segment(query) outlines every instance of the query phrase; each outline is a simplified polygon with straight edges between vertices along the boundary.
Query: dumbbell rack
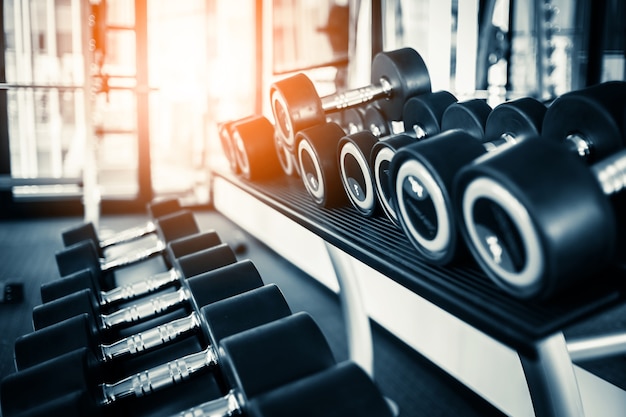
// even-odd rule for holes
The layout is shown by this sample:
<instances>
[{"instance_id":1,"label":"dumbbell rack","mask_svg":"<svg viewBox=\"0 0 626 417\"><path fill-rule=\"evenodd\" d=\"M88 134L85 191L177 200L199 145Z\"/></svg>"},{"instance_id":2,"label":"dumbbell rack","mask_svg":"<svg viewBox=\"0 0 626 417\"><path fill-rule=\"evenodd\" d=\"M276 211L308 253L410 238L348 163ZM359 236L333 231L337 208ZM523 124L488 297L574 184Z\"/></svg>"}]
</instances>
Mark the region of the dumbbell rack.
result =
<instances>
[{"instance_id":1,"label":"dumbbell rack","mask_svg":"<svg viewBox=\"0 0 626 417\"><path fill-rule=\"evenodd\" d=\"M217 209L236 222L254 213L247 211L255 209L254 205L229 205L229 195L240 191L257 202L318 236L327 243L328 253L343 291L354 293L342 296L342 302L350 304L347 319L349 324L361 328L352 330L363 337L363 318L357 315L367 315L359 304L358 287L359 277L342 267L337 250L365 264L410 291L513 350L519 356L532 401L532 408L537 416L562 416L585 415L573 365L569 355L563 329L623 303L626 298L626 281L620 272L597 277L593 287L577 294L570 294L549 303L529 303L516 300L503 293L476 267L438 267L425 264L416 258L414 250L404 235L382 216L367 218L361 216L350 206L334 209L326 209L316 206L305 191L300 178L282 177L255 183L247 182L227 172L213 172L213 198ZM351 350L354 360L361 363L368 361L368 352L355 353ZM351 344L363 347L368 342L362 339Z\"/></svg>"}]
</instances>

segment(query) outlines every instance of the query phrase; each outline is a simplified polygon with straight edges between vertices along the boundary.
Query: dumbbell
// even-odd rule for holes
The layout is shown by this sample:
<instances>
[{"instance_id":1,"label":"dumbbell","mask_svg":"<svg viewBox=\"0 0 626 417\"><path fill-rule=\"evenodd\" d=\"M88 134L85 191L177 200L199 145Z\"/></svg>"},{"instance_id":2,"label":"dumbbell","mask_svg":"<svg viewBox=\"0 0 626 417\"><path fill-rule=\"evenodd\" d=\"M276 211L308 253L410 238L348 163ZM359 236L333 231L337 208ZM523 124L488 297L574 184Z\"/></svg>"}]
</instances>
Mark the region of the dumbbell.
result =
<instances>
[{"instance_id":1,"label":"dumbbell","mask_svg":"<svg viewBox=\"0 0 626 417\"><path fill-rule=\"evenodd\" d=\"M269 120L263 116L254 116L242 122L234 124L231 128L232 138L235 156L242 176L246 179L251 180L255 180L271 178L277 176L280 172L280 166L275 146L275 129Z\"/></svg>"},{"instance_id":2,"label":"dumbbell","mask_svg":"<svg viewBox=\"0 0 626 417\"><path fill-rule=\"evenodd\" d=\"M254 397L273 389L329 368L336 363L329 345L315 321L306 313L301 312L244 330L217 341L203 350L151 368L113 383L100 381L92 364L94 360L85 349L71 352L56 359L10 375L2 383L2 404L4 417L12 417L34 409L58 398L68 398L65 415L108 415L107 408L117 404L131 407L138 398L162 391L159 396L167 396L165 389L192 379L198 374L217 371L220 378L224 378L225 385L249 397ZM34 388L38 395L34 399L29 391ZM80 391L78 399L69 395ZM209 329L212 324L207 320Z\"/></svg>"},{"instance_id":3,"label":"dumbbell","mask_svg":"<svg viewBox=\"0 0 626 417\"><path fill-rule=\"evenodd\" d=\"M174 240L167 244L167 255L170 259L174 259L200 252L199 256L186 258L188 261L183 264L187 271L181 271L175 266L164 272L157 273L132 283L108 289L104 289L99 278L93 274L93 269L85 269L51 282L42 284L40 290L42 302L46 303L87 288L91 289L102 306L134 299L162 289L167 286L177 282L190 274L193 269L202 271L212 269L209 262L213 260L207 252L200 251L222 244L220 237L214 230L210 230ZM93 256L94 252L90 251L88 256Z\"/></svg>"},{"instance_id":4,"label":"dumbbell","mask_svg":"<svg viewBox=\"0 0 626 417\"><path fill-rule=\"evenodd\" d=\"M18 371L26 369L80 348L87 347L100 364L105 364L113 369L120 367L120 359L126 364L130 360L143 356L149 351L161 356L162 347L192 336L202 344L206 343L204 334L206 325L201 309L224 300L229 301L217 305L214 310L220 306L229 315L223 315L223 320L215 324L211 332L221 334L254 320L283 317L291 313L279 289L273 284L264 285L257 271L249 261L227 272L245 274L236 284L232 284L233 277L223 273L218 276L214 275L210 284L212 291L201 300L204 304L196 303L192 312L188 315L108 343L103 343L101 335L93 331L89 318L84 315L77 316L44 329L22 336L15 341L15 364ZM56 340L54 346L49 343ZM230 306L237 306L237 310Z\"/></svg>"},{"instance_id":5,"label":"dumbbell","mask_svg":"<svg viewBox=\"0 0 626 417\"><path fill-rule=\"evenodd\" d=\"M247 116L243 118L222 122L217 124L218 134L223 151L229 164L230 169L235 174L240 174L240 169L238 164L233 141L233 134L232 129L233 125L247 121L255 116Z\"/></svg>"},{"instance_id":6,"label":"dumbbell","mask_svg":"<svg viewBox=\"0 0 626 417\"><path fill-rule=\"evenodd\" d=\"M395 154L390 164L390 176L392 183L392 198L401 227L420 257L427 262L443 265L455 262L465 262L469 257L462 244L453 211L455 202L451 197L453 179L459 170L479 156L505 143L520 141L527 137L539 134L546 109L544 104L532 98L522 98L497 105L488 115L482 140L478 140L474 135L480 135L480 123L475 122L480 112L470 111L466 108L460 111L458 103L449 107L444 114L444 120L448 115L448 111L458 112L462 118L468 117L469 125L476 127L474 134L458 129L444 131L433 138L404 147Z\"/></svg>"},{"instance_id":7,"label":"dumbbell","mask_svg":"<svg viewBox=\"0 0 626 417\"><path fill-rule=\"evenodd\" d=\"M88 268L98 277L110 271L137 263L163 254L167 247L167 243L179 238L192 235L200 232L192 212L185 210L156 219L159 238L154 246L129 252L122 256L109 260L104 260L99 257L95 243L90 240L83 241L59 251L55 255L58 271L62 277ZM170 261L165 256L166 264Z\"/></svg>"},{"instance_id":8,"label":"dumbbell","mask_svg":"<svg viewBox=\"0 0 626 417\"><path fill-rule=\"evenodd\" d=\"M256 397L246 398L234 391L218 401L208 402L179 413L175 417L227 417L235 414L250 417L338 417L345 416L374 417L389 417L394 416L378 387L366 373L355 362L345 361L329 368L281 386Z\"/></svg>"},{"instance_id":9,"label":"dumbbell","mask_svg":"<svg viewBox=\"0 0 626 417\"><path fill-rule=\"evenodd\" d=\"M141 322L187 303L193 296L194 290L189 287L190 283L204 280L207 274L211 271L236 262L236 256L230 247L224 243L216 246L176 259L177 268L185 278L179 280L179 288L174 291L164 291L158 295L142 298L131 304L109 312L96 297L92 290L88 288L52 301L34 307L32 312L33 318L33 327L37 330L82 313L92 314L98 328L102 330L107 330L121 326L125 327L136 323ZM198 280L188 281L192 278L201 278ZM198 262L199 258L203 262Z\"/></svg>"},{"instance_id":10,"label":"dumbbell","mask_svg":"<svg viewBox=\"0 0 626 417\"><path fill-rule=\"evenodd\" d=\"M457 212L462 233L480 267L501 289L518 298L546 300L604 271L622 255L615 250L619 240L624 238L616 226L622 210L615 195L623 188L625 156L623 141L625 136L626 82L612 82L566 94L558 98L548 110L544 123L543 142L536 138L520 143L514 147L477 160L459 173L455 183L455 193L458 203ZM579 152L580 148L595 151L596 155ZM589 167L584 159L598 161Z\"/></svg>"},{"instance_id":11,"label":"dumbbell","mask_svg":"<svg viewBox=\"0 0 626 417\"><path fill-rule=\"evenodd\" d=\"M104 259L105 257L104 250L109 247L141 238L153 234L157 232L157 225L154 220L167 215L183 210L178 199L165 199L151 202L147 206L148 213L152 220L147 221L144 225L128 229L117 233L105 239L100 239L93 223L89 222L62 232L62 239L65 246L70 246L85 240L92 240L96 246L99 256Z\"/></svg>"},{"instance_id":12,"label":"dumbbell","mask_svg":"<svg viewBox=\"0 0 626 417\"><path fill-rule=\"evenodd\" d=\"M302 73L277 81L270 86L270 100L277 132L289 149L296 149L296 134L302 130L326 122L326 113L336 111L370 102L376 101L388 120L396 120L401 117L403 105L407 98L430 91L431 85L427 68L421 56L412 48L404 48L399 50L377 53L372 62L371 75L372 85L320 98L311 80Z\"/></svg>"},{"instance_id":13,"label":"dumbbell","mask_svg":"<svg viewBox=\"0 0 626 417\"><path fill-rule=\"evenodd\" d=\"M443 91L432 93L427 93L410 98L405 104L403 115L406 132L409 127L408 133L389 136L390 130L381 131L378 127L344 136L338 143L338 162L342 184L350 202L361 215L370 216L375 214L379 206L378 201L392 220L394 215L385 206L389 206L387 188L383 189L378 185L383 182L381 177L387 178L386 172L393 152L393 146L397 147L403 144L408 144L439 132L441 118L446 108L457 100L451 93ZM379 133L385 133L386 139L375 134L376 129ZM411 133L420 128L420 135Z\"/></svg>"}]
</instances>

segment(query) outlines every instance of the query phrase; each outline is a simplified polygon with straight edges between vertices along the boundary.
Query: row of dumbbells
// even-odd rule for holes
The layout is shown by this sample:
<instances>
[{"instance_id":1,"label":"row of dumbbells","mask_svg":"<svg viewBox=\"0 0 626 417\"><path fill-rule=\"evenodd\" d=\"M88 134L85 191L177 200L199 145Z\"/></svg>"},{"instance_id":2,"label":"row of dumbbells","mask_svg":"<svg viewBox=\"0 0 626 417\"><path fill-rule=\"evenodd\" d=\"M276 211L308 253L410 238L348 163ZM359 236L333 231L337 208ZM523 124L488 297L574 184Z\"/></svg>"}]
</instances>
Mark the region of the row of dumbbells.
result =
<instances>
[{"instance_id":1,"label":"row of dumbbells","mask_svg":"<svg viewBox=\"0 0 626 417\"><path fill-rule=\"evenodd\" d=\"M327 416L352 415L392 416L391 408L369 376L354 363L336 361L325 337L312 317L303 311L293 313L277 285L264 283L256 267L249 259L239 260L228 244L223 243L215 231L200 231L193 215L174 200L149 204L152 221L102 241L91 223L63 232L63 240L68 246L55 255L61 278L41 286L42 303L33 308L33 331L16 339L14 352L16 371L2 379L0 397L3 416L94 416L101 415L164 416ZM116 275L155 256L161 257L168 269L147 277L135 277L126 285L116 287ZM151 246L135 252L126 249L124 256L111 258L107 249L115 244L119 249L128 248L127 241L142 239L147 235Z\"/></svg>"},{"instance_id":2,"label":"row of dumbbells","mask_svg":"<svg viewBox=\"0 0 626 417\"><path fill-rule=\"evenodd\" d=\"M280 164L271 161L292 159L308 193L317 204L328 208L351 203L360 215L373 216L383 213L405 234L422 260L437 265L461 264L472 257L501 289L521 299L549 299L609 269L622 267L623 238L620 195L613 198L625 185L626 82L609 82L565 94L548 105L528 97L509 101L492 108L483 100L460 101L447 91L432 92L427 67L417 52L409 48L378 54L372 64L372 86L320 99L310 80L301 74L273 83L270 96L276 127L261 115L221 125L221 140L235 171L252 180L277 174ZM344 109L344 125L327 121L332 110ZM404 132L380 136L380 132L390 132L400 121ZM356 123L354 114L369 115Z\"/></svg>"}]
</instances>

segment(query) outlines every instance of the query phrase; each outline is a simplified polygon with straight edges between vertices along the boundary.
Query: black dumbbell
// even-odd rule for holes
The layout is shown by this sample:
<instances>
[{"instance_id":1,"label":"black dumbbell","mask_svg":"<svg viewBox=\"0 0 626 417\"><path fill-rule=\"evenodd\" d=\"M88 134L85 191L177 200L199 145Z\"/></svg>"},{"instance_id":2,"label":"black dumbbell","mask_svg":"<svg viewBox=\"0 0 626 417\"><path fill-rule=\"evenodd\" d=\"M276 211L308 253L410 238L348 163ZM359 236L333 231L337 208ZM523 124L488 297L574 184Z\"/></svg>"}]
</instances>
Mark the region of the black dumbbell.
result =
<instances>
[{"instance_id":1,"label":"black dumbbell","mask_svg":"<svg viewBox=\"0 0 626 417\"><path fill-rule=\"evenodd\" d=\"M211 266L204 266L207 262L211 262L211 258L206 256L208 252L202 252L200 256L187 258L188 262L183 263L187 271L181 271L175 266L164 272L157 273L129 284L113 288L104 289L100 278L95 276L92 269L85 269L69 275L58 280L43 284L40 289L42 302L46 303L87 288L91 289L102 306L129 300L137 298L162 289L167 286L175 283L194 270L202 269L209 270ZM169 259L175 259L201 251L222 244L221 239L215 231L211 230L174 240L167 244L167 255Z\"/></svg>"},{"instance_id":2,"label":"black dumbbell","mask_svg":"<svg viewBox=\"0 0 626 417\"><path fill-rule=\"evenodd\" d=\"M62 239L65 246L69 246L87 240L92 240L96 246L98 253L101 258L105 258L104 250L109 247L122 243L127 242L153 234L157 232L157 225L154 220L167 215L173 214L183 209L182 208L178 199L165 199L149 203L147 207L149 215L152 218L146 224L119 232L105 239L100 239L93 223L89 222L82 225L62 231Z\"/></svg>"},{"instance_id":3,"label":"black dumbbell","mask_svg":"<svg viewBox=\"0 0 626 417\"><path fill-rule=\"evenodd\" d=\"M211 304L226 298L252 290L263 286L263 282L254 264L248 259L206 273L190 279L189 285L195 297L174 316L168 316L139 330L126 335L120 333L112 334L103 330L93 314L82 313L17 338L15 344L15 358L16 368L23 369L81 347L88 347L98 357L105 361L128 355L134 355L153 349L179 337L193 329L197 320L197 308ZM50 345L51 340L56 340L55 345ZM45 351L41 346L50 346Z\"/></svg>"},{"instance_id":4,"label":"black dumbbell","mask_svg":"<svg viewBox=\"0 0 626 417\"><path fill-rule=\"evenodd\" d=\"M523 98L501 104L490 112L485 125L484 139L479 140L475 137L480 135L480 123L476 123L477 112L464 110L459 112L463 118L469 115L468 126L476 126L476 133L472 134L460 129L447 130L428 140L419 142L403 148L394 155L390 167L390 175L392 191L392 199L402 229L422 259L435 264L443 265L469 258L462 244L454 215L454 202L451 192L454 177L460 169L488 151L504 143L520 141L527 137L539 134L546 109L544 104L532 98ZM449 107L444 114L444 120L450 111L456 111L461 107L457 103Z\"/></svg>"},{"instance_id":5,"label":"black dumbbell","mask_svg":"<svg viewBox=\"0 0 626 417\"><path fill-rule=\"evenodd\" d=\"M187 210L184 210L156 219L159 238L154 246L129 252L122 256L109 260L104 260L98 256L98 252L95 241L87 240L77 243L60 251L55 254L57 266L61 277L86 269L91 269L95 276L99 276L110 271L161 255L166 251L167 243L176 239L196 234L200 232L193 213ZM166 259L166 264L170 261Z\"/></svg>"},{"instance_id":6,"label":"black dumbbell","mask_svg":"<svg viewBox=\"0 0 626 417\"><path fill-rule=\"evenodd\" d=\"M457 100L450 92L442 91L433 93L427 93L410 98L405 104L403 116L405 127L410 129L408 133L389 136L390 131L388 127L384 131L380 126L370 127L366 130L345 136L338 143L338 160L341 181L348 198L357 211L364 216L371 216L375 214L380 203L391 220L395 216L389 208L387 188L384 189L378 185L386 182L388 166L395 149L402 145L407 145L425 137L433 135L440 132L440 120L446 108ZM381 138L380 134L384 134L385 138ZM420 130L419 135L414 132ZM380 132L378 136L374 131Z\"/></svg>"},{"instance_id":7,"label":"black dumbbell","mask_svg":"<svg viewBox=\"0 0 626 417\"><path fill-rule=\"evenodd\" d=\"M11 417L39 408L59 398L68 398L66 405L67 415L107 415L106 408L122 403L132 406L133 400L193 379L195 375L218 370L226 385L251 398L333 366L335 361L329 345L318 326L308 314L301 312L230 335L201 351L149 369L113 383L101 382L93 367L93 359L86 349L78 350L9 376L2 381L2 410L4 416ZM35 387L37 395L34 399L30 392ZM74 395L77 391L82 393L77 399ZM167 396L169 391L163 391L160 395Z\"/></svg>"},{"instance_id":8,"label":"black dumbbell","mask_svg":"<svg viewBox=\"0 0 626 417\"><path fill-rule=\"evenodd\" d=\"M126 327L135 323L141 322L187 303L192 298L193 290L189 287L191 278L204 276L211 271L236 262L236 256L230 247L224 243L216 246L176 259L177 269L186 277L179 280L179 288L174 291L164 291L157 295L142 298L131 304L112 311L102 307L100 302L89 288L34 307L33 312L33 327L37 330L82 313L92 314L100 329L106 330L122 326Z\"/></svg>"},{"instance_id":9,"label":"black dumbbell","mask_svg":"<svg viewBox=\"0 0 626 417\"><path fill-rule=\"evenodd\" d=\"M227 417L235 414L247 417L289 417L293 416L306 417L335 417L348 416L371 417L390 417L394 414L374 381L354 362L344 361L330 368L281 386L256 397L248 398L234 391L218 401L208 402L197 406L175 415L177 417L205 416L220 417Z\"/></svg>"},{"instance_id":10,"label":"black dumbbell","mask_svg":"<svg viewBox=\"0 0 626 417\"><path fill-rule=\"evenodd\" d=\"M237 161L233 139L233 134L232 127L238 123L244 122L254 117L255 116L247 116L239 119L218 123L217 127L218 131L218 134L222 148L230 167L231 171L235 174L240 174L240 168Z\"/></svg>"},{"instance_id":11,"label":"black dumbbell","mask_svg":"<svg viewBox=\"0 0 626 417\"><path fill-rule=\"evenodd\" d=\"M263 116L254 116L240 123L235 123L231 128L234 151L241 175L248 180L257 180L271 178L276 176L281 173L281 168L278 158L275 141L275 129L269 120Z\"/></svg>"},{"instance_id":12,"label":"black dumbbell","mask_svg":"<svg viewBox=\"0 0 626 417\"><path fill-rule=\"evenodd\" d=\"M124 361L123 369L128 372L128 362L144 355L148 352L154 352L161 358L163 347L194 335L202 346L211 340L218 340L225 334L234 329L238 332L255 320L277 319L289 315L290 311L280 291L274 284L262 285L262 281L253 265L248 262L235 270L229 271L248 275L236 285L226 285L225 274L213 278L211 294L200 301L206 301L207 305L195 304L196 308L188 315L108 343L102 343L100 335L91 328L89 318L83 315L75 317L41 330L22 336L15 341L15 364L18 371L26 369L80 348L87 347L100 364L104 364L112 370L120 368L120 360ZM221 308L222 320L213 324L213 329L207 329L205 314L200 310L215 303L220 303L210 311ZM211 332L211 338L207 339L205 333ZM143 360L140 364L145 364L147 360Z\"/></svg>"},{"instance_id":13,"label":"black dumbbell","mask_svg":"<svg viewBox=\"0 0 626 417\"><path fill-rule=\"evenodd\" d=\"M623 144L625 130L626 82L612 82L564 95L555 101L546 114L542 141L537 138L521 142L513 148L481 158L461 171L456 179L455 192L458 203L457 212L463 234L476 260L489 277L500 287L513 296L525 299L547 299L591 277L598 275L621 256L615 249L620 235L617 225L620 209L610 197L623 189L625 155ZM600 161L589 167L581 156L587 156L580 149L596 150Z\"/></svg>"},{"instance_id":14,"label":"black dumbbell","mask_svg":"<svg viewBox=\"0 0 626 417\"><path fill-rule=\"evenodd\" d=\"M311 80L301 73L273 83L270 87L270 100L277 131L289 150L297 150L296 135L300 130L326 123L326 113L376 101L387 120L398 120L402 115L402 108L407 98L431 91L431 84L427 68L421 56L412 48L404 48L393 51L377 53L372 62L371 75L372 84L362 88L343 92L330 96L320 98Z\"/></svg>"}]
</instances>

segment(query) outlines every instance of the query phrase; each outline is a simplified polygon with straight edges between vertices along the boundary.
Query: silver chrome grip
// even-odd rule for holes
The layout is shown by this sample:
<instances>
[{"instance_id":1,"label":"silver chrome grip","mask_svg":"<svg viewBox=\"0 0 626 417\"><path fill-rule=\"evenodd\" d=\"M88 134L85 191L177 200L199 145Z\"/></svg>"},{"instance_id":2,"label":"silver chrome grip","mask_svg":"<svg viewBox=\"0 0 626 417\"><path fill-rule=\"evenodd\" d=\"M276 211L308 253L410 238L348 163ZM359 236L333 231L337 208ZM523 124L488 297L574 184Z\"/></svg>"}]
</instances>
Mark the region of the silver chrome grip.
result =
<instances>
[{"instance_id":1,"label":"silver chrome grip","mask_svg":"<svg viewBox=\"0 0 626 417\"><path fill-rule=\"evenodd\" d=\"M149 259L154 256L161 254L165 249L165 244L158 240L153 247L141 250L133 251L125 256L121 256L111 260L101 262L101 270L104 272L120 267L126 266L145 260Z\"/></svg>"},{"instance_id":2,"label":"silver chrome grip","mask_svg":"<svg viewBox=\"0 0 626 417\"><path fill-rule=\"evenodd\" d=\"M100 345L101 353L106 362L124 356L136 354L165 344L195 329L200 328L200 318L196 312L192 312L189 316L175 320L160 326L130 336L108 345Z\"/></svg>"},{"instance_id":3,"label":"silver chrome grip","mask_svg":"<svg viewBox=\"0 0 626 417\"><path fill-rule=\"evenodd\" d=\"M156 291L163 288L168 285L176 282L182 278L178 271L175 269L171 269L168 271L153 275L145 279L131 284L118 287L108 291L101 291L101 305L106 305L120 301L133 299Z\"/></svg>"},{"instance_id":4,"label":"silver chrome grip","mask_svg":"<svg viewBox=\"0 0 626 417\"><path fill-rule=\"evenodd\" d=\"M206 402L197 406L184 411L176 415L176 417L228 417L241 414L241 406L237 398L235 391L231 390L226 396Z\"/></svg>"},{"instance_id":5,"label":"silver chrome grip","mask_svg":"<svg viewBox=\"0 0 626 417\"><path fill-rule=\"evenodd\" d=\"M133 323L139 321L149 318L166 311L173 307L177 306L190 299L191 295L190 290L183 286L179 290L146 300L142 302L123 308L113 313L100 316L105 329L114 327L121 324Z\"/></svg>"},{"instance_id":6,"label":"silver chrome grip","mask_svg":"<svg viewBox=\"0 0 626 417\"><path fill-rule=\"evenodd\" d=\"M217 365L217 355L213 347L208 347L207 349L169 362L147 370L112 384L101 384L100 387L102 395L102 404L107 405L111 404L120 399L127 397L142 397L158 390L172 386L188 379L193 375L204 369Z\"/></svg>"},{"instance_id":7,"label":"silver chrome grip","mask_svg":"<svg viewBox=\"0 0 626 417\"><path fill-rule=\"evenodd\" d=\"M591 167L603 190L606 195L612 195L626 188L626 150L621 150L595 164Z\"/></svg>"},{"instance_id":8,"label":"silver chrome grip","mask_svg":"<svg viewBox=\"0 0 626 417\"><path fill-rule=\"evenodd\" d=\"M149 222L145 225L132 228L126 230L118 233L106 239L100 240L100 245L103 249L120 243L129 242L140 238L152 233L156 232L156 226L153 222Z\"/></svg>"},{"instance_id":9,"label":"silver chrome grip","mask_svg":"<svg viewBox=\"0 0 626 417\"><path fill-rule=\"evenodd\" d=\"M379 98L388 97L392 91L391 83L382 77L379 85L371 85L355 89L337 93L326 97L321 98L322 109L326 112L341 110L347 108L370 102Z\"/></svg>"}]
</instances>

